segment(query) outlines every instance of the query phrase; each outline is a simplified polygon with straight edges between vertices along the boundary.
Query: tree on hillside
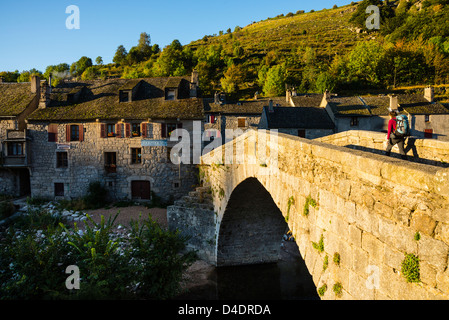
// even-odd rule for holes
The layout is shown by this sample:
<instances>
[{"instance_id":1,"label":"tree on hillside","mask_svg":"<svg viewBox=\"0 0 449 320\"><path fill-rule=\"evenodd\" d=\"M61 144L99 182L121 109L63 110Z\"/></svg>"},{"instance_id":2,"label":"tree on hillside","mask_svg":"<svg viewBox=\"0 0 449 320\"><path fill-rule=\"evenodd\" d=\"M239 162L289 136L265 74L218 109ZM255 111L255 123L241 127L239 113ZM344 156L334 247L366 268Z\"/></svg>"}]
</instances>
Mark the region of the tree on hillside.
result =
<instances>
[{"instance_id":1,"label":"tree on hillside","mask_svg":"<svg viewBox=\"0 0 449 320\"><path fill-rule=\"evenodd\" d=\"M366 85L378 85L380 81L379 70L379 63L384 53L383 47L376 41L370 41L366 42L361 42L353 49L349 55L348 67L351 75L355 80L360 81Z\"/></svg>"},{"instance_id":2,"label":"tree on hillside","mask_svg":"<svg viewBox=\"0 0 449 320\"><path fill-rule=\"evenodd\" d=\"M170 45L165 47L156 61L153 66L153 71L155 76L159 77L178 76L182 76L188 73L187 66L189 64L183 51L183 47L179 41L180 40L174 40Z\"/></svg>"},{"instance_id":3,"label":"tree on hillside","mask_svg":"<svg viewBox=\"0 0 449 320\"><path fill-rule=\"evenodd\" d=\"M17 82L29 82L31 78L32 75L36 75L42 77L42 72L34 68L33 68L30 70L22 71L18 77L17 80Z\"/></svg>"},{"instance_id":4,"label":"tree on hillside","mask_svg":"<svg viewBox=\"0 0 449 320\"><path fill-rule=\"evenodd\" d=\"M123 64L126 60L127 55L127 51L123 45L120 45L117 49L115 54L113 58L113 62L120 65L121 64Z\"/></svg>"},{"instance_id":5,"label":"tree on hillside","mask_svg":"<svg viewBox=\"0 0 449 320\"><path fill-rule=\"evenodd\" d=\"M102 65L103 64L103 60L101 56L98 56L95 61L97 65Z\"/></svg>"},{"instance_id":6,"label":"tree on hillside","mask_svg":"<svg viewBox=\"0 0 449 320\"><path fill-rule=\"evenodd\" d=\"M77 61L73 63L72 64L70 68L70 73L75 76L81 76L84 71L89 67L93 65L91 58L84 56Z\"/></svg>"},{"instance_id":7,"label":"tree on hillside","mask_svg":"<svg viewBox=\"0 0 449 320\"><path fill-rule=\"evenodd\" d=\"M240 66L242 65L232 65L224 72L224 76L220 81L223 91L225 91L228 95L232 97L236 95L241 88L241 87L244 82L244 69Z\"/></svg>"},{"instance_id":8,"label":"tree on hillside","mask_svg":"<svg viewBox=\"0 0 449 320\"><path fill-rule=\"evenodd\" d=\"M285 94L285 68L282 64L280 65L276 65L270 68L267 73L265 82L263 86L263 91L266 96L279 96Z\"/></svg>"}]
</instances>

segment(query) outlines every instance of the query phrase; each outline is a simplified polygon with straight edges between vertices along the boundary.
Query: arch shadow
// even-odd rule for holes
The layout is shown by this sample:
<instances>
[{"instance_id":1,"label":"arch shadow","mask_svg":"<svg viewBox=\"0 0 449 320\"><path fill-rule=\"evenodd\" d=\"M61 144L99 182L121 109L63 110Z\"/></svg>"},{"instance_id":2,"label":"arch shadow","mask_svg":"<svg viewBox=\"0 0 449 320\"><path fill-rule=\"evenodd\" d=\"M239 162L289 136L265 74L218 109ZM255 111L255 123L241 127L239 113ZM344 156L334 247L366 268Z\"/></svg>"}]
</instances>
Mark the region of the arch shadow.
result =
<instances>
[{"instance_id":1,"label":"arch shadow","mask_svg":"<svg viewBox=\"0 0 449 320\"><path fill-rule=\"evenodd\" d=\"M224 298L243 299L250 297L260 299L319 299L314 282L301 256L295 241L286 241L284 236L288 230L288 226L282 214L269 193L257 178L248 178L235 187L230 197L222 219L219 230L217 248L217 267L216 272L220 299Z\"/></svg>"}]
</instances>

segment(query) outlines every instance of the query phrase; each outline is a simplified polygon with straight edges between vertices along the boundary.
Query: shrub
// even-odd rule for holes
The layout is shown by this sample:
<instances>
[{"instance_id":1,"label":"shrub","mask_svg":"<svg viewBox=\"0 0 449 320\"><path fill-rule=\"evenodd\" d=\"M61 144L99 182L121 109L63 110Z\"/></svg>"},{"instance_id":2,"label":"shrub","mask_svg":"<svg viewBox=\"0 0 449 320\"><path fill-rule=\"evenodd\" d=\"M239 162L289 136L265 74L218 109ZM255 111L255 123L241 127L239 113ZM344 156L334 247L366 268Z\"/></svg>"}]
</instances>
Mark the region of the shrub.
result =
<instances>
[{"instance_id":1,"label":"shrub","mask_svg":"<svg viewBox=\"0 0 449 320\"><path fill-rule=\"evenodd\" d=\"M178 233L164 230L151 219L131 223L131 232L127 236L114 232L114 222L116 217L106 220L102 216L100 223L95 223L89 216L84 229L80 229L76 224L72 230L61 224L56 224L58 218L44 210L32 214L33 218L22 219L21 223L10 227L0 243L0 299L164 299L173 297L178 293L183 272L195 260L195 254L185 251L185 240ZM65 272L68 265L76 265L80 271L80 288L76 290L68 290L64 284L68 276ZM47 221L45 229L43 224L35 221Z\"/></svg>"},{"instance_id":2,"label":"shrub","mask_svg":"<svg viewBox=\"0 0 449 320\"><path fill-rule=\"evenodd\" d=\"M420 275L419 258L413 254L405 254L405 257L402 263L401 267L401 271L404 277L406 278L407 282L420 282Z\"/></svg>"},{"instance_id":3,"label":"shrub","mask_svg":"<svg viewBox=\"0 0 449 320\"><path fill-rule=\"evenodd\" d=\"M0 220L2 220L9 217L15 212L15 208L14 204L10 201L2 201L4 202L0 202Z\"/></svg>"},{"instance_id":4,"label":"shrub","mask_svg":"<svg viewBox=\"0 0 449 320\"><path fill-rule=\"evenodd\" d=\"M103 207L107 204L107 197L108 193L106 188L101 184L102 183L98 181L96 182L91 182L89 185L87 194L84 198L87 207L90 208L95 209Z\"/></svg>"}]
</instances>

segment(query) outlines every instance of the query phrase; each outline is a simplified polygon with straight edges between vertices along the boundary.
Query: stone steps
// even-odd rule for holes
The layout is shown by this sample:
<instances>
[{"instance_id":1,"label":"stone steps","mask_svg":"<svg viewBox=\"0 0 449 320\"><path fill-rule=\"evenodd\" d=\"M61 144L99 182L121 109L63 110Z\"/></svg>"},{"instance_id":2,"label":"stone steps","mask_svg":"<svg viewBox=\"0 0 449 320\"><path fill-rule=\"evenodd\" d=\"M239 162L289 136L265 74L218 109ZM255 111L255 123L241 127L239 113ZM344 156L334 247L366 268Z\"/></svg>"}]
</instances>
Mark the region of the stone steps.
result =
<instances>
[{"instance_id":1,"label":"stone steps","mask_svg":"<svg viewBox=\"0 0 449 320\"><path fill-rule=\"evenodd\" d=\"M180 207L197 208L199 209L214 210L212 194L210 192L210 187L197 187L194 191L190 191L189 194L174 202L174 206Z\"/></svg>"}]
</instances>

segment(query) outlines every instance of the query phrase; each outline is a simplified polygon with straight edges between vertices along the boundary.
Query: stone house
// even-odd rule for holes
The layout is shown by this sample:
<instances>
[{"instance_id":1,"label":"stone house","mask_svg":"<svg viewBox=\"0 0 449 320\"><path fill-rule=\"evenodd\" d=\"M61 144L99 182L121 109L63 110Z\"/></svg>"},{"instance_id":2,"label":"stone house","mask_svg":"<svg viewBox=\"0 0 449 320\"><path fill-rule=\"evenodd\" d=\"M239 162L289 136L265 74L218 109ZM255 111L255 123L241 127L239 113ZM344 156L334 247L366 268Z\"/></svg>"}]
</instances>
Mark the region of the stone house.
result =
<instances>
[{"instance_id":1,"label":"stone house","mask_svg":"<svg viewBox=\"0 0 449 320\"><path fill-rule=\"evenodd\" d=\"M362 130L386 132L388 124L390 110L396 110L407 115L409 119L411 127L411 134L419 138L432 138L442 140L449 140L449 109L434 100L433 87L429 87L424 90L424 94L406 94L388 95L384 94L376 95L348 96L341 96L327 92L321 95L314 94L310 95L293 95L287 92L287 100L292 106L299 107L318 107L325 110L334 124L334 129L336 133L350 130Z\"/></svg>"},{"instance_id":2,"label":"stone house","mask_svg":"<svg viewBox=\"0 0 449 320\"><path fill-rule=\"evenodd\" d=\"M37 109L40 96L40 79L33 76L30 83L4 83L0 77L0 194L6 194L16 196L21 196L29 193L30 189L30 165L31 161L30 146L30 142L27 135L26 124L25 120L27 116Z\"/></svg>"},{"instance_id":3,"label":"stone house","mask_svg":"<svg viewBox=\"0 0 449 320\"><path fill-rule=\"evenodd\" d=\"M127 79L116 79L70 82L64 82L53 88L46 87L43 91L38 109L27 118L27 133L32 142L31 147L32 156L30 184L32 197L64 199L76 199L86 194L89 183L101 180L112 199L135 199L150 200L153 193L166 201L174 200L184 195L198 182L196 164L175 164L170 160L171 150L179 142L169 140L174 129L180 128L185 129L192 138L195 124L200 132L204 115L202 100L197 97L198 77L194 72L191 77Z\"/></svg>"},{"instance_id":4,"label":"stone house","mask_svg":"<svg viewBox=\"0 0 449 320\"><path fill-rule=\"evenodd\" d=\"M277 129L279 133L284 133L310 139L313 139L333 134L334 132L334 124L325 109L317 107L284 107L274 106L271 102L268 106L263 108L262 116L260 121L259 128L264 129Z\"/></svg>"},{"instance_id":5,"label":"stone house","mask_svg":"<svg viewBox=\"0 0 449 320\"><path fill-rule=\"evenodd\" d=\"M263 108L269 105L270 99L275 106L288 106L288 105L283 97L277 97L269 99L265 98L261 99L256 97L252 100L247 100L235 102L227 102L224 93L217 93L214 99L204 99L205 126L204 124L206 142L205 143L216 138L213 132L206 129L215 129L219 138L221 138L223 143L228 139L232 140L233 137L226 137L225 132L226 129L230 129L234 130L234 134L242 133L250 129L255 129L259 128L259 123L261 119Z\"/></svg>"}]
</instances>

